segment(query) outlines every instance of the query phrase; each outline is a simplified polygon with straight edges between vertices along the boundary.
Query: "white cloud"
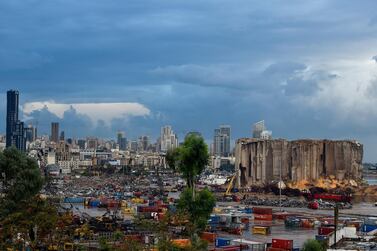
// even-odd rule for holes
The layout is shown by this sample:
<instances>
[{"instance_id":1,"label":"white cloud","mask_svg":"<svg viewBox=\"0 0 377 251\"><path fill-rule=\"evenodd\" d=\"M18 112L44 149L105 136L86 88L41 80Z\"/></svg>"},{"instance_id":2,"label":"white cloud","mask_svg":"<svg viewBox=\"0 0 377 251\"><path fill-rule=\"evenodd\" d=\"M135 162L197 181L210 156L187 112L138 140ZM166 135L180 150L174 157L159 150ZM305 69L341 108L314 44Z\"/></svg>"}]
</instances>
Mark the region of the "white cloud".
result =
<instances>
[{"instance_id":1,"label":"white cloud","mask_svg":"<svg viewBox=\"0 0 377 251\"><path fill-rule=\"evenodd\" d=\"M98 122L99 120L103 120L108 126L113 119L126 119L132 116L146 116L150 115L150 110L142 104L136 103L82 103L70 104L56 103L53 101L44 101L42 102L28 102L23 105L23 111L26 116L31 116L31 113L45 108L50 112L54 114L58 117L62 119L64 116L64 112L73 109L79 114L85 115L91 119L94 124Z\"/></svg>"},{"instance_id":2,"label":"white cloud","mask_svg":"<svg viewBox=\"0 0 377 251\"><path fill-rule=\"evenodd\" d=\"M375 108L377 105L377 100L374 94L374 82L377 76L377 67L374 61L369 59L355 59L353 60L336 60L322 64L319 67L328 71L336 73L336 77L333 78L319 79L318 84L320 87L319 91L309 98L303 98L298 101L316 109L332 111L341 122L346 119L350 119L356 123L362 124L366 122L372 117L377 117L377 111Z\"/></svg>"}]
</instances>

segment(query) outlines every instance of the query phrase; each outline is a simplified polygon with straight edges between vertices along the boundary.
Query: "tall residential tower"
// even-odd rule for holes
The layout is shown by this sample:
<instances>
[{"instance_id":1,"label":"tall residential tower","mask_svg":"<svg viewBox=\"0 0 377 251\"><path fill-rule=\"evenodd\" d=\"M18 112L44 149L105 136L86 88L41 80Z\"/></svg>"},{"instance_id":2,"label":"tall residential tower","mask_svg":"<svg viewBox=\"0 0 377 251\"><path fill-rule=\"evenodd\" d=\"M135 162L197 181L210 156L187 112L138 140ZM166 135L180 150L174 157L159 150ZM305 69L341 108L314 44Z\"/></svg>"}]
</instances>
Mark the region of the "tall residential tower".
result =
<instances>
[{"instance_id":1,"label":"tall residential tower","mask_svg":"<svg viewBox=\"0 0 377 251\"><path fill-rule=\"evenodd\" d=\"M15 146L18 150L22 151L26 151L26 140L24 127L24 123L19 120L19 92L15 90L9 90L7 93L7 106L6 129L6 147Z\"/></svg>"},{"instance_id":2,"label":"tall residential tower","mask_svg":"<svg viewBox=\"0 0 377 251\"><path fill-rule=\"evenodd\" d=\"M214 130L214 134L213 153L216 157L217 156L227 157L230 156L230 147L231 131L231 127L228 125L221 125L220 127Z\"/></svg>"}]
</instances>

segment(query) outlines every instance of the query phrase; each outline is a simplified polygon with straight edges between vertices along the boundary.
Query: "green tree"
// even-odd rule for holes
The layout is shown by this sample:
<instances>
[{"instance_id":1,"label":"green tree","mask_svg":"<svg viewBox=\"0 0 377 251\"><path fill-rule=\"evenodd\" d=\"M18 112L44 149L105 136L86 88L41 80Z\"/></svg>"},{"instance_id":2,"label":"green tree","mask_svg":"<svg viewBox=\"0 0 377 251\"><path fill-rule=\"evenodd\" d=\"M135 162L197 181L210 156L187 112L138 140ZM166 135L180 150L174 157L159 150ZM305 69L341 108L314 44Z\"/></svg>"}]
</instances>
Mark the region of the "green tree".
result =
<instances>
[{"instance_id":1,"label":"green tree","mask_svg":"<svg viewBox=\"0 0 377 251\"><path fill-rule=\"evenodd\" d=\"M167 163L170 168L175 171L177 168L177 166L176 166L178 162L179 154L177 149L170 149L172 150L168 150L165 157Z\"/></svg>"},{"instance_id":2,"label":"green tree","mask_svg":"<svg viewBox=\"0 0 377 251\"><path fill-rule=\"evenodd\" d=\"M28 240L33 243L40 239L46 238L55 226L57 213L56 208L46 201L39 198L38 194L43 185L43 179L36 161L28 157L23 153L14 148L7 148L0 155L0 192L2 195L0 199L0 223L2 226L2 234L0 240L0 244L1 248L11 244L17 235L22 236L22 242Z\"/></svg>"},{"instance_id":3,"label":"green tree","mask_svg":"<svg viewBox=\"0 0 377 251\"><path fill-rule=\"evenodd\" d=\"M216 200L212 193L206 188L200 191L193 196L191 188L186 188L182 193L179 200L177 205L178 209L184 212L187 212L189 216L190 222L193 223L195 229L191 232L196 234L197 230L201 231L205 229L208 220L212 212L214 207L216 204Z\"/></svg>"},{"instance_id":4,"label":"green tree","mask_svg":"<svg viewBox=\"0 0 377 251\"><path fill-rule=\"evenodd\" d=\"M202 137L195 134L189 134L185 139L182 145L173 151L168 154L169 155L167 159L169 166L177 167L187 182L187 186L190 188L194 188L196 179L198 175L200 175L205 168L208 163L209 157L208 148Z\"/></svg>"},{"instance_id":5,"label":"green tree","mask_svg":"<svg viewBox=\"0 0 377 251\"><path fill-rule=\"evenodd\" d=\"M322 243L318 241L313 239L310 239L305 242L302 250L305 251L325 251L326 249Z\"/></svg>"},{"instance_id":6,"label":"green tree","mask_svg":"<svg viewBox=\"0 0 377 251\"><path fill-rule=\"evenodd\" d=\"M43 180L37 163L35 160L28 157L23 153L14 148L7 148L0 155L0 170L1 194L3 194L0 200L0 220L20 208L21 202L29 200L35 196L39 192L43 185Z\"/></svg>"}]
</instances>

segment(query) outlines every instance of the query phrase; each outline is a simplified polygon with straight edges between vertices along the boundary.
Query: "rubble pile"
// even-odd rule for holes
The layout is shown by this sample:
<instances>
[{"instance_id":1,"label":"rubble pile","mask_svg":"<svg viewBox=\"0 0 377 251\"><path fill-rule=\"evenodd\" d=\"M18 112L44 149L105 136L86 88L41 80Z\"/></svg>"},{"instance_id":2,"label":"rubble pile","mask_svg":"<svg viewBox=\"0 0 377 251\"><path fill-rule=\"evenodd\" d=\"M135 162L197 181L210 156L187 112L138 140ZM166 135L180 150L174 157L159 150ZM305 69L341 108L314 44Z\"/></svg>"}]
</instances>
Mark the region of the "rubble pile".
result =
<instances>
[{"instance_id":1,"label":"rubble pile","mask_svg":"<svg viewBox=\"0 0 377 251\"><path fill-rule=\"evenodd\" d=\"M280 205L280 199L262 198L254 196L253 197L249 197L242 200L242 203L246 205L261 206L279 207ZM281 203L281 207L290 208L308 208L309 202L304 200L295 199L289 198L282 198ZM320 210L321 209L332 209L334 208L336 203L327 201L318 200ZM352 205L349 203L338 203L340 208L343 209L347 209L352 208Z\"/></svg>"}]
</instances>

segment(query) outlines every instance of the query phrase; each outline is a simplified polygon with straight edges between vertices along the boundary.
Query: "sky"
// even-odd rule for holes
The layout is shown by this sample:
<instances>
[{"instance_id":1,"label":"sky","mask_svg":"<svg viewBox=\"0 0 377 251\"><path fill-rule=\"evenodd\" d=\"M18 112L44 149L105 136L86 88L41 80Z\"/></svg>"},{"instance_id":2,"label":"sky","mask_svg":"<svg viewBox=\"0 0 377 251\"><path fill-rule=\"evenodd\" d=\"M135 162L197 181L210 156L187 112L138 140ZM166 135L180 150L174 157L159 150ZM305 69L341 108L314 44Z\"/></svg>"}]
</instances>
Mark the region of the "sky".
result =
<instances>
[{"instance_id":1,"label":"sky","mask_svg":"<svg viewBox=\"0 0 377 251\"><path fill-rule=\"evenodd\" d=\"M154 140L158 137L161 125L171 125L181 139L188 131L200 131L209 142L213 136L213 130L221 124L231 124L233 139L251 136L251 124L263 119L274 137L292 139L307 138L355 139L364 144L364 161L377 161L377 1L320 0L316 1L187 0L114 0L110 1L90 0L0 0L0 117L5 118L0 125L0 133L5 131L6 90L19 89L22 118L28 123L38 124L39 132L48 134L51 121L58 121L68 137L96 136L115 139L116 131L123 130L130 139L149 134Z\"/></svg>"}]
</instances>

